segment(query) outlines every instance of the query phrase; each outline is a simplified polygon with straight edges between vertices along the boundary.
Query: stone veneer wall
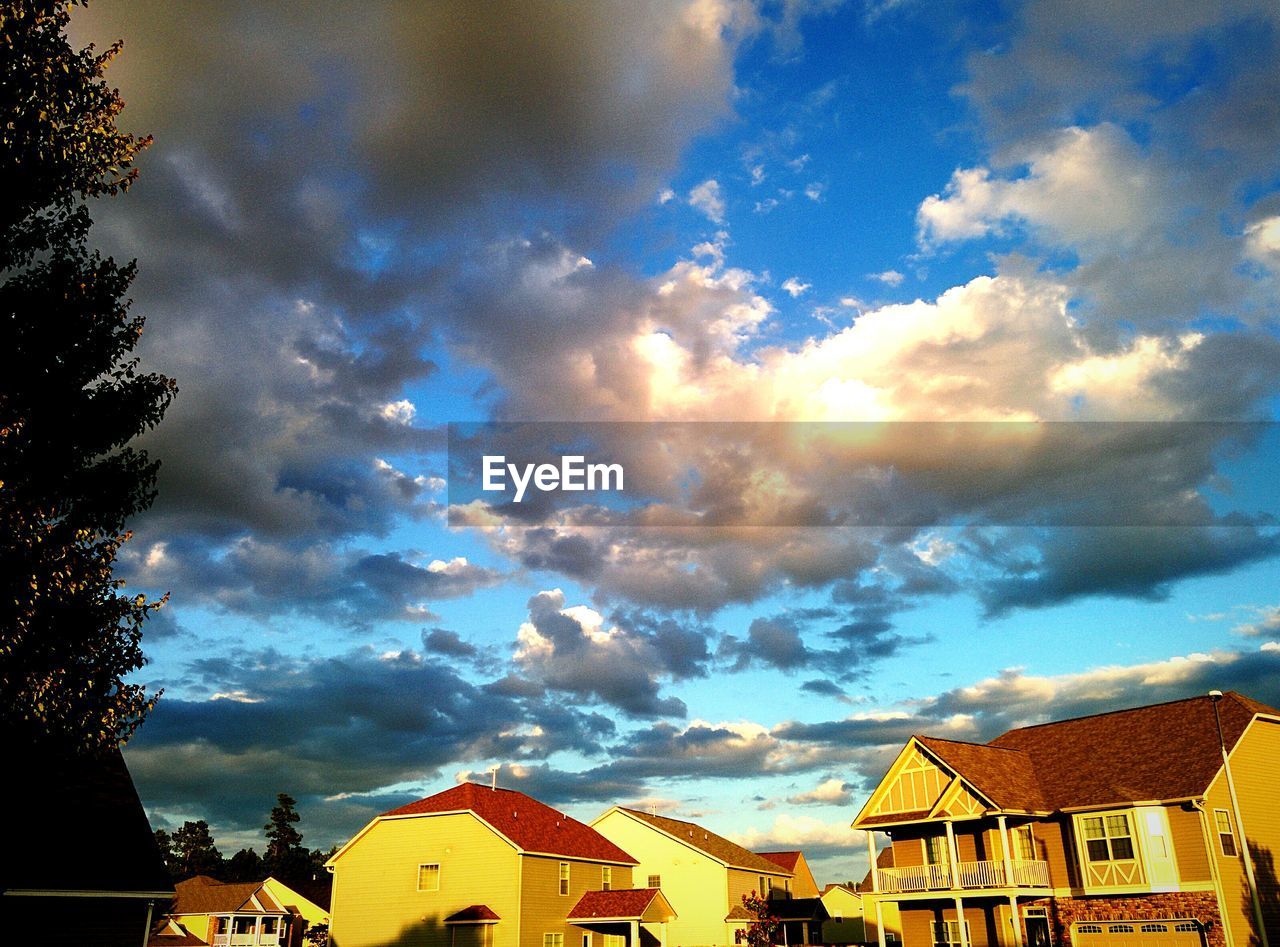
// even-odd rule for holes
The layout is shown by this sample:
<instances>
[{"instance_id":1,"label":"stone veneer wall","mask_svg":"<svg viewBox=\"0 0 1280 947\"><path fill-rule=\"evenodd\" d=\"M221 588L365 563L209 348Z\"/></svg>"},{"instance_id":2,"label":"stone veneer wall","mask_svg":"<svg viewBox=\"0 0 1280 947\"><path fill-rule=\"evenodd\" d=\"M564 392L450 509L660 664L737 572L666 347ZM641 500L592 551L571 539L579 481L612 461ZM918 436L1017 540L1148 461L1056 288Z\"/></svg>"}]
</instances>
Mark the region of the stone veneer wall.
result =
<instances>
[{"instance_id":1,"label":"stone veneer wall","mask_svg":"<svg viewBox=\"0 0 1280 947\"><path fill-rule=\"evenodd\" d=\"M1049 907L1050 922L1054 932L1054 942L1062 947L1072 947L1071 925L1076 922L1100 921L1147 920L1174 918L1196 919L1207 928L1205 935L1206 947L1225 947L1226 943L1216 895L1212 892L1172 892L1129 896L1104 896L1073 898L1055 898L1036 903Z\"/></svg>"}]
</instances>

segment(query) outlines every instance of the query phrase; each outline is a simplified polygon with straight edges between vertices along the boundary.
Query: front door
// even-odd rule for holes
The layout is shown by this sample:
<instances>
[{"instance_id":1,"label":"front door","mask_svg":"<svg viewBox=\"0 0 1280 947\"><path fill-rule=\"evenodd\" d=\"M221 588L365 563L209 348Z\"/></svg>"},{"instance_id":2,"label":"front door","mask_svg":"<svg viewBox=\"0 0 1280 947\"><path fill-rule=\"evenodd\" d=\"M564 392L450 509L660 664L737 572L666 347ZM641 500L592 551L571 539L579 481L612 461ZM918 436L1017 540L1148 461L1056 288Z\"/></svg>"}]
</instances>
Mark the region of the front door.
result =
<instances>
[{"instance_id":1,"label":"front door","mask_svg":"<svg viewBox=\"0 0 1280 947\"><path fill-rule=\"evenodd\" d=\"M1048 918L1044 916L1027 916L1025 920L1027 939L1027 947L1051 947L1051 939Z\"/></svg>"}]
</instances>

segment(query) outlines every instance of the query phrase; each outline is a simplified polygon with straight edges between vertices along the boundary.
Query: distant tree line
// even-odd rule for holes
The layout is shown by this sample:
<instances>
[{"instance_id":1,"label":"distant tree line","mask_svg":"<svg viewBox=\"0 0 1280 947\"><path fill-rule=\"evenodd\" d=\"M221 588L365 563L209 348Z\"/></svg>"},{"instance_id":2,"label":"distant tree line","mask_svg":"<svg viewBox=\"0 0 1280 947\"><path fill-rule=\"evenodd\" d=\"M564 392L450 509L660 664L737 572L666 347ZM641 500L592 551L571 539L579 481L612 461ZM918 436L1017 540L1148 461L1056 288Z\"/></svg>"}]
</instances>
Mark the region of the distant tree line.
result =
<instances>
[{"instance_id":1,"label":"distant tree line","mask_svg":"<svg viewBox=\"0 0 1280 947\"><path fill-rule=\"evenodd\" d=\"M155 836L172 878L176 882L198 875L207 875L226 882L261 881L270 875L296 888L309 897L317 884L327 889L328 875L323 865L336 849L322 850L303 847L303 834L295 827L301 818L296 809L296 800L286 793L280 793L264 827L265 851L261 855L253 848L243 848L226 859L216 845L205 820L187 821L175 831L156 830Z\"/></svg>"}]
</instances>

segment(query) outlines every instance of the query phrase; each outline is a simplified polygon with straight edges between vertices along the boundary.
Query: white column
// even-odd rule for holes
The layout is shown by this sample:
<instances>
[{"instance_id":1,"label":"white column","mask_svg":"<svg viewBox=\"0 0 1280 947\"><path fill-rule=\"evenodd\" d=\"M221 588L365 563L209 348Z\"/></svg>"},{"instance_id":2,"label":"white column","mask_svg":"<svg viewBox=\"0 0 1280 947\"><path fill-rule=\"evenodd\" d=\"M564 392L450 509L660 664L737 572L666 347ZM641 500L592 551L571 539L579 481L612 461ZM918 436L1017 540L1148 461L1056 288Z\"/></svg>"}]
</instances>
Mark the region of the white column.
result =
<instances>
[{"instance_id":1,"label":"white column","mask_svg":"<svg viewBox=\"0 0 1280 947\"><path fill-rule=\"evenodd\" d=\"M879 882L877 864L877 855L875 842L873 834L869 829L865 831L870 862L870 874L872 882L872 891L878 893L880 889Z\"/></svg>"},{"instance_id":2,"label":"white column","mask_svg":"<svg viewBox=\"0 0 1280 947\"><path fill-rule=\"evenodd\" d=\"M630 922L630 942L629 947L640 947L639 926L639 920L634 920Z\"/></svg>"},{"instance_id":3,"label":"white column","mask_svg":"<svg viewBox=\"0 0 1280 947\"><path fill-rule=\"evenodd\" d=\"M1001 815L997 817L1000 830L1005 877L1004 882L1006 887L1015 887L1010 842L1010 834L1008 829L1006 816Z\"/></svg>"},{"instance_id":4,"label":"white column","mask_svg":"<svg viewBox=\"0 0 1280 947\"><path fill-rule=\"evenodd\" d=\"M262 915L258 915L255 920L254 937L253 943L257 945L261 944L261 937Z\"/></svg>"},{"instance_id":5,"label":"white column","mask_svg":"<svg viewBox=\"0 0 1280 947\"><path fill-rule=\"evenodd\" d=\"M965 922L962 898L957 896L954 900L960 941L960 947L969 947L969 943L968 934Z\"/></svg>"},{"instance_id":6,"label":"white column","mask_svg":"<svg viewBox=\"0 0 1280 947\"><path fill-rule=\"evenodd\" d=\"M875 900L875 911L878 940L878 947L887 947L886 935L883 920L882 906L880 901L877 897ZM864 911L864 920L865 918L865 909Z\"/></svg>"},{"instance_id":7,"label":"white column","mask_svg":"<svg viewBox=\"0 0 1280 947\"><path fill-rule=\"evenodd\" d=\"M1023 944L1021 928L1016 895L1010 895L1009 900L1013 929L1014 947L1022 947Z\"/></svg>"},{"instance_id":8,"label":"white column","mask_svg":"<svg viewBox=\"0 0 1280 947\"><path fill-rule=\"evenodd\" d=\"M951 879L950 888L955 889L961 888L961 881L957 848L952 820L947 819L945 823L947 837Z\"/></svg>"}]
</instances>

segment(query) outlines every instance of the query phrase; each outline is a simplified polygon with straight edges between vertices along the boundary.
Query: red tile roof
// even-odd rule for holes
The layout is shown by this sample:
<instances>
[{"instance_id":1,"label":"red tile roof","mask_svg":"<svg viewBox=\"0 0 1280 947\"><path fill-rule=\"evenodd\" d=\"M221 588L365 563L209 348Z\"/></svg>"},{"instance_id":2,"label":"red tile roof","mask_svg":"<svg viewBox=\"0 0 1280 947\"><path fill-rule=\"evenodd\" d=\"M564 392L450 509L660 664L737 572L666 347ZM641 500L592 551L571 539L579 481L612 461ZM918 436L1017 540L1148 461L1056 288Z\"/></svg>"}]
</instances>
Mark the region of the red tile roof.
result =
<instances>
[{"instance_id":1,"label":"red tile roof","mask_svg":"<svg viewBox=\"0 0 1280 947\"><path fill-rule=\"evenodd\" d=\"M592 828L520 792L501 788L496 789L472 783L463 783L448 790L384 813L386 817L462 811L470 811L525 851L557 855L579 859L635 865L637 861Z\"/></svg>"},{"instance_id":2,"label":"red tile roof","mask_svg":"<svg viewBox=\"0 0 1280 947\"><path fill-rule=\"evenodd\" d=\"M1212 699L1203 696L1014 729L983 745L919 736L916 740L1001 808L1040 811L1138 801L1184 799L1202 795L1222 765ZM1227 692L1218 704L1226 747L1233 747L1256 714L1280 715L1280 711L1234 692ZM926 811L862 818L859 825L889 824L927 817Z\"/></svg>"},{"instance_id":3,"label":"red tile roof","mask_svg":"<svg viewBox=\"0 0 1280 947\"><path fill-rule=\"evenodd\" d=\"M640 918L660 892L658 888L643 888L639 889L598 890L585 893L568 915L569 920L578 920L608 918Z\"/></svg>"},{"instance_id":4,"label":"red tile roof","mask_svg":"<svg viewBox=\"0 0 1280 947\"><path fill-rule=\"evenodd\" d=\"M759 852L757 854L789 872L794 873L798 861L802 853L799 851L787 851L783 852Z\"/></svg>"},{"instance_id":5,"label":"red tile roof","mask_svg":"<svg viewBox=\"0 0 1280 947\"><path fill-rule=\"evenodd\" d=\"M495 922L501 920L500 916L486 905L476 904L467 907L445 918L444 924L483 923Z\"/></svg>"},{"instance_id":6,"label":"red tile roof","mask_svg":"<svg viewBox=\"0 0 1280 947\"><path fill-rule=\"evenodd\" d=\"M696 824L622 807L617 808L654 826L695 848L732 867L771 874L791 873L778 864L746 849Z\"/></svg>"}]
</instances>

